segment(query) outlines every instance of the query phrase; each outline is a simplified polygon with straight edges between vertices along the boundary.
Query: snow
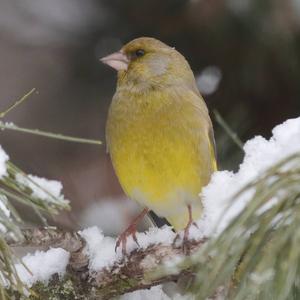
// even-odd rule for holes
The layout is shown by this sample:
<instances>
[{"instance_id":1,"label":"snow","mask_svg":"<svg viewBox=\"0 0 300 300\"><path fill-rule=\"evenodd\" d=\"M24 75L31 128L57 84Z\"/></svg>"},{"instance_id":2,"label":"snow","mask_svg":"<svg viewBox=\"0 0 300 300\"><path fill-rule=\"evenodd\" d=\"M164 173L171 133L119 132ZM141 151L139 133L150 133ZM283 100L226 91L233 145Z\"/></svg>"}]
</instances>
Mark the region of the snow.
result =
<instances>
[{"instance_id":1,"label":"snow","mask_svg":"<svg viewBox=\"0 0 300 300\"><path fill-rule=\"evenodd\" d=\"M97 227L91 227L80 232L80 235L85 239L87 243L85 251L89 258L89 269L96 271L101 269L105 267L109 267L122 258L121 247L118 248L117 253L115 250L116 240L113 238L104 236L102 230ZM126 248L129 253L135 249L145 249L150 245L159 243L163 245L169 245L174 241L175 234L170 227L166 226L162 228L151 228L146 232L137 232L136 236L139 244L139 246L136 244L131 236L127 238L127 246Z\"/></svg>"},{"instance_id":2,"label":"snow","mask_svg":"<svg viewBox=\"0 0 300 300\"><path fill-rule=\"evenodd\" d=\"M279 162L283 159L295 153L300 152L300 117L288 120L282 124L277 126L272 130L273 136L268 140L260 136L257 136L247 142L244 146L245 156L243 162L240 164L238 172L234 173L230 171L218 171L214 173L209 184L202 190L202 196L204 208L204 212L202 218L197 222L200 229L200 234L198 231L198 236L203 235L208 236L222 232L233 218L237 216L244 208L247 203L251 200L254 190L244 193L232 202L231 200L239 190L273 165ZM230 205L229 210L225 209Z\"/></svg>"},{"instance_id":3,"label":"snow","mask_svg":"<svg viewBox=\"0 0 300 300\"><path fill-rule=\"evenodd\" d=\"M7 205L7 200L6 196L0 194L0 209L2 212L6 217L10 217L10 210L7 208L6 203Z\"/></svg>"},{"instance_id":4,"label":"snow","mask_svg":"<svg viewBox=\"0 0 300 300\"><path fill-rule=\"evenodd\" d=\"M69 259L70 254L66 251L60 248L54 248L45 252L43 251L37 251L33 254L29 254L25 256L22 260L25 265L26 265L27 269L20 263L15 265L16 270L18 275L23 283L29 287L38 281L46 283L48 282L52 275L56 274L56 273L62 276L64 275Z\"/></svg>"},{"instance_id":5,"label":"snow","mask_svg":"<svg viewBox=\"0 0 300 300\"><path fill-rule=\"evenodd\" d=\"M101 229L97 227L92 227L79 232L82 237L86 240L87 244L85 250L85 252L89 258L89 269L97 271L104 267L112 266L115 261L120 257L115 252L115 239L109 237L105 237Z\"/></svg>"},{"instance_id":6,"label":"snow","mask_svg":"<svg viewBox=\"0 0 300 300\"><path fill-rule=\"evenodd\" d=\"M274 278L275 274L275 273L274 269L267 269L262 273L254 272L249 274L249 276L250 280L254 282L255 284L260 285L261 285L267 282L272 280Z\"/></svg>"},{"instance_id":7,"label":"snow","mask_svg":"<svg viewBox=\"0 0 300 300\"><path fill-rule=\"evenodd\" d=\"M120 300L150 300L154 299L161 300L170 300L170 299L163 291L161 286L156 286L154 287L153 287L148 290L140 290L129 293L126 294L120 297Z\"/></svg>"},{"instance_id":8,"label":"snow","mask_svg":"<svg viewBox=\"0 0 300 300\"><path fill-rule=\"evenodd\" d=\"M173 243L176 234L173 232L171 227L169 226L164 226L161 228L153 227L149 228L147 232L143 233L137 233L137 238L140 246L138 247L141 248L146 249L149 245L154 244L169 245ZM136 245L133 240L131 244ZM131 246L129 243L129 247Z\"/></svg>"},{"instance_id":9,"label":"snow","mask_svg":"<svg viewBox=\"0 0 300 300\"><path fill-rule=\"evenodd\" d=\"M4 219L9 219L10 217L11 212L10 211L7 207L7 200L6 196L0 194L0 222ZM5 225L0 223L0 229L0 233L7 233L7 229Z\"/></svg>"},{"instance_id":10,"label":"snow","mask_svg":"<svg viewBox=\"0 0 300 300\"><path fill-rule=\"evenodd\" d=\"M192 300L196 298L191 295L184 295L184 296L177 293L175 295L169 296L164 292L161 285L156 286L149 288L151 289L139 290L135 291L124 295L119 298L121 300L154 300L152 299L159 300Z\"/></svg>"},{"instance_id":11,"label":"snow","mask_svg":"<svg viewBox=\"0 0 300 300\"><path fill-rule=\"evenodd\" d=\"M4 176L8 175L7 174L6 162L7 162L9 158L8 156L0 145L0 179Z\"/></svg>"},{"instance_id":12,"label":"snow","mask_svg":"<svg viewBox=\"0 0 300 300\"><path fill-rule=\"evenodd\" d=\"M54 180L50 180L32 175L27 175L27 177L20 173L16 175L16 181L22 185L31 189L32 191L32 196L43 200L51 202L53 201L53 197L57 199L64 200L64 197L61 192L63 187L61 183L61 182Z\"/></svg>"}]
</instances>

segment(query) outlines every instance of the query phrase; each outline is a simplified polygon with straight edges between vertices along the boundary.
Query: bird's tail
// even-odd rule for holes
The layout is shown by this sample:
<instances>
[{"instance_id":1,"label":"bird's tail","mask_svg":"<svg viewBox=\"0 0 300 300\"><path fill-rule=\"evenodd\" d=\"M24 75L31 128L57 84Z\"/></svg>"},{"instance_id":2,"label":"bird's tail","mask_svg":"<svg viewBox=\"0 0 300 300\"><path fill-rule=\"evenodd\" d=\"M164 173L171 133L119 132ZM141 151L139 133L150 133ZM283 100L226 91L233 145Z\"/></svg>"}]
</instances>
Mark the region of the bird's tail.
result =
<instances>
[{"instance_id":1,"label":"bird's tail","mask_svg":"<svg viewBox=\"0 0 300 300\"><path fill-rule=\"evenodd\" d=\"M162 218L158 216L152 211L150 211L147 215L148 218L146 219L149 219L149 224L150 222L152 226L160 227L159 228L165 225L171 226L170 225L166 219L164 218Z\"/></svg>"}]
</instances>

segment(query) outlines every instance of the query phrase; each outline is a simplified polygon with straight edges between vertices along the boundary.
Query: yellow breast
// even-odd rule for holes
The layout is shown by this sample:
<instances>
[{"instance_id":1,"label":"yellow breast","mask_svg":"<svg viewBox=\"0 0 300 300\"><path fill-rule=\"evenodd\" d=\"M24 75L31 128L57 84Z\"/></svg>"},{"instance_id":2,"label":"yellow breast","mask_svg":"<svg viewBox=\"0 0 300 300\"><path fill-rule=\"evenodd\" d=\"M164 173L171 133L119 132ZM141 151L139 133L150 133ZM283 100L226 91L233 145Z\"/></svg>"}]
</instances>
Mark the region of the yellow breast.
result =
<instances>
[{"instance_id":1,"label":"yellow breast","mask_svg":"<svg viewBox=\"0 0 300 300\"><path fill-rule=\"evenodd\" d=\"M185 92L178 90L171 89L162 91L153 91L148 95L141 94L137 98L128 91L123 91L115 95L110 110L107 126L107 141L114 168L121 184L128 196L153 210L159 215L167 218L175 228L183 228L187 221L187 203L194 205L193 213L195 218L199 217L201 213L201 204L199 196L202 187L208 183L211 174L215 168L215 160L208 132L210 125L206 108L199 96L191 92Z\"/></svg>"}]
</instances>

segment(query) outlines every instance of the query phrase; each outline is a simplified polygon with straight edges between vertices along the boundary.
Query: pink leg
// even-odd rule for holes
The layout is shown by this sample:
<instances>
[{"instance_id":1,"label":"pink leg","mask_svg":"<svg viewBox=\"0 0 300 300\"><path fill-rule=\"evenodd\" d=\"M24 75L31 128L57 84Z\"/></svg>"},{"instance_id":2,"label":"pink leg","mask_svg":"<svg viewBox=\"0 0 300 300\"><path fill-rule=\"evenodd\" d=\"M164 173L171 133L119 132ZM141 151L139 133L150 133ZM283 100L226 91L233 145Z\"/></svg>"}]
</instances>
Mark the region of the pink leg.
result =
<instances>
[{"instance_id":1,"label":"pink leg","mask_svg":"<svg viewBox=\"0 0 300 300\"><path fill-rule=\"evenodd\" d=\"M136 227L140 220L144 218L144 216L148 213L149 209L147 208L145 208L132 222L122 234L118 237L115 248L115 252L121 244L122 248L122 251L123 255L126 255L126 250L127 238L131 235L136 243L138 244L137 238L136 235Z\"/></svg>"},{"instance_id":2,"label":"pink leg","mask_svg":"<svg viewBox=\"0 0 300 300\"><path fill-rule=\"evenodd\" d=\"M187 207L188 207L188 211L189 217L188 222L185 228L184 229L184 233L182 247L183 251L187 253L185 254L189 254L189 231L191 226L193 225L197 227L198 229L198 227L197 223L194 222L192 216L192 209L190 204L188 204ZM173 245L175 245L177 238L178 240L179 234L177 234L173 242Z\"/></svg>"},{"instance_id":3,"label":"pink leg","mask_svg":"<svg viewBox=\"0 0 300 300\"><path fill-rule=\"evenodd\" d=\"M184 243L188 242L189 234L190 227L194 224L197 224L193 222L192 215L192 209L190 203L188 206L189 219L186 228L185 226L184 232L183 243Z\"/></svg>"}]
</instances>

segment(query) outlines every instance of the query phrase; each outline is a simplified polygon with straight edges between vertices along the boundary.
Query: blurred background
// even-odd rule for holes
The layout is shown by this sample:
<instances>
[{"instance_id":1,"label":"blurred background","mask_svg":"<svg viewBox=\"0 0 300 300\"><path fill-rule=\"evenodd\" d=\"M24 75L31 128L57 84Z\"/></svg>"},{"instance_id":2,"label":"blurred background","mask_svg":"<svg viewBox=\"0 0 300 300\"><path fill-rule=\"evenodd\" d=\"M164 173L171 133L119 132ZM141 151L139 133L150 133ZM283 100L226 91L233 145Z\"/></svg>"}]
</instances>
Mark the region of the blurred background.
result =
<instances>
[{"instance_id":1,"label":"blurred background","mask_svg":"<svg viewBox=\"0 0 300 300\"><path fill-rule=\"evenodd\" d=\"M116 75L112 69L99 63L99 58L119 49L126 42L140 36L151 36L159 39L174 47L184 55L190 63L197 79L197 83L209 107L214 124L220 169L236 170L243 156L242 151L237 147L215 120L213 111L217 110L243 142L257 134L270 137L272 128L287 119L299 116L300 112L300 0L146 0L142 1L134 0L0 0L0 111L4 110L18 98L35 87L38 91L25 103L6 116L5 121L11 121L20 126L105 141L105 124L108 108L115 89ZM116 234L124 227L130 217L137 209L133 203L125 198L115 176L104 145L100 146L76 144L8 131L0 132L0 142L15 163L28 173L62 181L66 198L70 199L73 211L58 218L56 222L67 227L81 227L98 224L109 234Z\"/></svg>"}]
</instances>

